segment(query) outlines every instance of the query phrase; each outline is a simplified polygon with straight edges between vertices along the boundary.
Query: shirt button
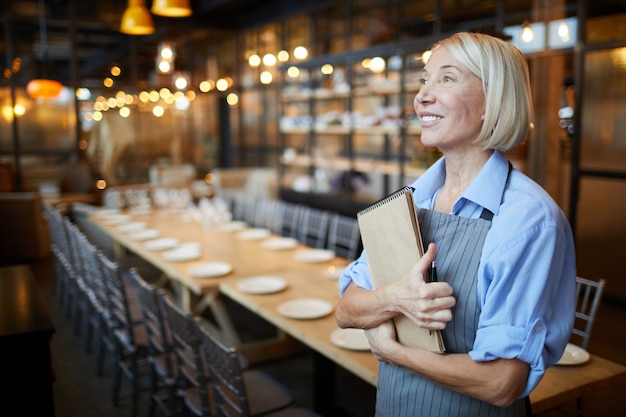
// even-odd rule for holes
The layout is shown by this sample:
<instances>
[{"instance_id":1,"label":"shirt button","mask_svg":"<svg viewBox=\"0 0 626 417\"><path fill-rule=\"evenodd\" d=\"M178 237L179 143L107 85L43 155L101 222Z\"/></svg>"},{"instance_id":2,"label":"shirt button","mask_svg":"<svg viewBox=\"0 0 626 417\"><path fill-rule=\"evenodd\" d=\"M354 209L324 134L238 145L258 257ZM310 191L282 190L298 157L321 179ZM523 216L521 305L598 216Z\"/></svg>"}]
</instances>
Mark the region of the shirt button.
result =
<instances>
[{"instance_id":1,"label":"shirt button","mask_svg":"<svg viewBox=\"0 0 626 417\"><path fill-rule=\"evenodd\" d=\"M543 330L543 326L541 324L537 324L534 329L537 333L542 331Z\"/></svg>"}]
</instances>

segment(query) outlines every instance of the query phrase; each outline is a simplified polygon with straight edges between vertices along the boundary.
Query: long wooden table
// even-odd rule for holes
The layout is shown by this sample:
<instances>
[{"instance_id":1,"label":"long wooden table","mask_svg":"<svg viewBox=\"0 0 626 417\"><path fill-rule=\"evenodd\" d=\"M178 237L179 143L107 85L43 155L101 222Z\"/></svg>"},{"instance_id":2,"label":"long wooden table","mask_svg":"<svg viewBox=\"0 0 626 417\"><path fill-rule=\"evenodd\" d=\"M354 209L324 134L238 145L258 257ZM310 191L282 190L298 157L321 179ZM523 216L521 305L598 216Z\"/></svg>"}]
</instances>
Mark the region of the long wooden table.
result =
<instances>
[{"instance_id":1,"label":"long wooden table","mask_svg":"<svg viewBox=\"0 0 626 417\"><path fill-rule=\"evenodd\" d=\"M179 283L183 289L187 309L204 303L215 308L217 293L224 294L271 323L285 333L312 349L316 354L332 363L342 367L372 385L376 387L378 362L369 352L348 350L334 345L329 337L338 328L332 313L324 317L311 320L289 319L278 313L277 308L282 302L302 298L317 298L329 301L335 305L339 301L337 282L324 277L323 271L330 265L344 266L348 261L339 258L323 264L302 264L293 259L295 251L304 249L301 245L294 249L285 251L269 251L262 249L259 241L245 241L237 239L236 233L227 233L212 229L207 229L196 223L183 220L180 216L162 213L133 216L133 221L144 221L148 227L158 229L163 237L175 237L183 241L196 241L202 244L202 258L194 261L179 263L165 262L159 252L146 251L143 242L131 241L127 234L119 232L116 225L108 225L100 218L94 216L94 221L122 247L134 252L161 270L171 279ZM545 411L594 391L626 382L626 367L593 355L587 363L573 366L555 366L548 369L543 379L530 396L534 414ZM241 292L237 287L238 282L246 278L261 275L269 275L283 278L288 284L286 289L278 293L257 295ZM188 268L198 263L207 261L223 261L231 263L234 267L233 273L219 278L201 279L190 277ZM315 383L316 389L325 391L315 393L314 398L319 399L317 410L326 410L332 383ZM221 310L217 314L227 314Z\"/></svg>"}]
</instances>

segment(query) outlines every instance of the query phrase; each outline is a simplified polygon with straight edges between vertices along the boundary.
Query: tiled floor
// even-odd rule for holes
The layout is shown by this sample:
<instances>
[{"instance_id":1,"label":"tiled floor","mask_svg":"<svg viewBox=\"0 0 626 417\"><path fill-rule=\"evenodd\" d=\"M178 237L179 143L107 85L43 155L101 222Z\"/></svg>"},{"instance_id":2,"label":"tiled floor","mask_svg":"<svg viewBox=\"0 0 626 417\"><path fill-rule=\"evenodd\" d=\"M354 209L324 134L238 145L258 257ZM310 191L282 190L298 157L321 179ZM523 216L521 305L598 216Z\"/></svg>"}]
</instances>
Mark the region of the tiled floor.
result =
<instances>
[{"instance_id":1,"label":"tiled floor","mask_svg":"<svg viewBox=\"0 0 626 417\"><path fill-rule=\"evenodd\" d=\"M119 407L113 407L110 398L111 389L108 372L102 377L96 377L94 355L83 352L80 342L80 338L72 333L69 323L63 316L55 299L53 281L48 263L31 265L56 328L56 332L51 343L54 370L56 377L54 389L56 412L57 417L113 417L130 415L127 395L123 395ZM593 353L622 364L626 366L626 306L605 302L601 306L597 317L589 350ZM313 365L310 353L304 350L302 354L283 360L260 366L285 382L293 391L299 405L310 406L312 402L311 393L311 382L313 371ZM373 415L372 410L375 392L373 388L349 374L339 371L338 393L343 399L342 404L353 417L367 417ZM622 417L626 416L626 384L619 387L607 389L591 394L583 399L584 416ZM140 417L147 415L148 396L143 394ZM560 415L551 412L550 417Z\"/></svg>"}]
</instances>

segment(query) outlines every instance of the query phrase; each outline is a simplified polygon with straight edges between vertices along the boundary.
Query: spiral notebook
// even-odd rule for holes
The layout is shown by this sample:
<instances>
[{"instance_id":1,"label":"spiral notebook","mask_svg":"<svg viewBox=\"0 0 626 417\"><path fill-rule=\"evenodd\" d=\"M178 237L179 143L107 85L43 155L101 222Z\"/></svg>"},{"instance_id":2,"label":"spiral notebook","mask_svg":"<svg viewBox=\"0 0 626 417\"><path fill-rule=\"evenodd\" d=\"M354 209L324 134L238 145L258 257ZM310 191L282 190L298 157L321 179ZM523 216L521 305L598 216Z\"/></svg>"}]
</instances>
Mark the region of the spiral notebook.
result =
<instances>
[{"instance_id":1,"label":"spiral notebook","mask_svg":"<svg viewBox=\"0 0 626 417\"><path fill-rule=\"evenodd\" d=\"M374 288L382 287L407 275L424 253L423 245L413 198L413 188L407 186L395 192L358 213L357 218L372 281ZM445 349L440 331L431 331L418 326L405 316L400 315L393 319L396 327L398 341L405 346L418 347L442 353Z\"/></svg>"}]
</instances>

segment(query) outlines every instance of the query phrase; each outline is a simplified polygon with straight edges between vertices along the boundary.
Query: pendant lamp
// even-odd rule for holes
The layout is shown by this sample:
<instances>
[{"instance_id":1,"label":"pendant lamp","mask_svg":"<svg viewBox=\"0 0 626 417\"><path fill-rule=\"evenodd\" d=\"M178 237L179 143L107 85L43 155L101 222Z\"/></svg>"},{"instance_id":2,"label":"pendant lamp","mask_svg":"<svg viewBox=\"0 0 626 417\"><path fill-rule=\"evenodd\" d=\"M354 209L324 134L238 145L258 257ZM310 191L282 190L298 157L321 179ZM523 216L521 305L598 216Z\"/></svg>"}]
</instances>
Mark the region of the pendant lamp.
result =
<instances>
[{"instance_id":1,"label":"pendant lamp","mask_svg":"<svg viewBox=\"0 0 626 417\"><path fill-rule=\"evenodd\" d=\"M42 56L40 65L41 65L44 78L39 78L31 80L26 87L27 94L32 98L37 99L41 98L46 99L55 98L60 94L63 87L61 83L55 80L47 79L45 77L47 62L47 36L45 20L45 9L44 0L39 0L40 33L41 52Z\"/></svg>"},{"instance_id":2,"label":"pendant lamp","mask_svg":"<svg viewBox=\"0 0 626 417\"><path fill-rule=\"evenodd\" d=\"M190 5L189 0L154 0L152 5L151 12L156 15L168 17L183 17L190 16L192 12Z\"/></svg>"},{"instance_id":3,"label":"pendant lamp","mask_svg":"<svg viewBox=\"0 0 626 417\"><path fill-rule=\"evenodd\" d=\"M146 35L154 33L155 28L154 27L151 14L146 7L144 0L128 0L128 6L123 14L120 27L120 32L131 35Z\"/></svg>"}]
</instances>

